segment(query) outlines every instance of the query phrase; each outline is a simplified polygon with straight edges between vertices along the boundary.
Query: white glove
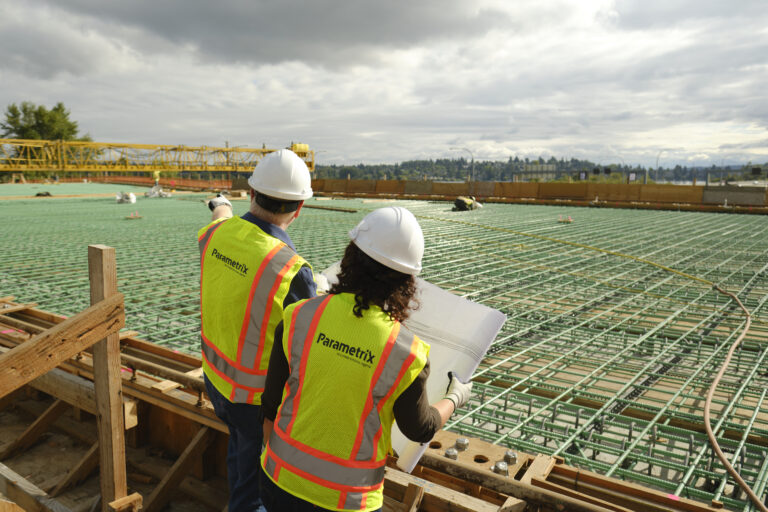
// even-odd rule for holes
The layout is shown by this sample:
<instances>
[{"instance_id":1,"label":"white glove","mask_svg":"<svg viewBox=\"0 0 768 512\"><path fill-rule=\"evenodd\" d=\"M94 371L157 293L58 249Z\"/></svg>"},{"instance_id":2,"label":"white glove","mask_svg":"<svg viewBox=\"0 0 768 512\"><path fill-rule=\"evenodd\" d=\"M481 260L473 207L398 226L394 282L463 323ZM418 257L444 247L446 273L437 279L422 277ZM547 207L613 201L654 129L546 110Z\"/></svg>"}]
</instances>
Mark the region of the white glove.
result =
<instances>
[{"instance_id":1,"label":"white glove","mask_svg":"<svg viewBox=\"0 0 768 512\"><path fill-rule=\"evenodd\" d=\"M208 201L208 207L212 212L216 207L224 205L231 207L233 206L231 204L220 192L216 197Z\"/></svg>"},{"instance_id":2,"label":"white glove","mask_svg":"<svg viewBox=\"0 0 768 512\"><path fill-rule=\"evenodd\" d=\"M455 410L464 405L470 398L472 386L472 382L464 383L458 380L458 379L452 371L448 373L450 381L444 398L452 401L454 405L454 410Z\"/></svg>"}]
</instances>

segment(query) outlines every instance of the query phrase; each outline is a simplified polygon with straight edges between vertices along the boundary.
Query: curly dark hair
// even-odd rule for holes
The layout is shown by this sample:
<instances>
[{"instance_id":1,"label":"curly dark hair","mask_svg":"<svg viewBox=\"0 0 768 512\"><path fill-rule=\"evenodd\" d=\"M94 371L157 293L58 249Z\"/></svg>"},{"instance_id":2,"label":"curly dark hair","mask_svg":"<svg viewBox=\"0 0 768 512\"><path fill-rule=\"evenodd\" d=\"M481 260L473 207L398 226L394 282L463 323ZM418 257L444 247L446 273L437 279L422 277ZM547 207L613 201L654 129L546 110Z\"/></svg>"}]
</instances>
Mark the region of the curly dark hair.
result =
<instances>
[{"instance_id":1,"label":"curly dark hair","mask_svg":"<svg viewBox=\"0 0 768 512\"><path fill-rule=\"evenodd\" d=\"M330 293L354 293L356 304L353 309L353 313L361 318L363 310L369 309L371 304L378 306L394 320L402 322L407 319L411 311L416 309L420 306L415 298L416 289L414 277L390 268L372 259L358 248L354 243L350 242L346 249L341 264L341 271L338 283L332 286Z\"/></svg>"}]
</instances>

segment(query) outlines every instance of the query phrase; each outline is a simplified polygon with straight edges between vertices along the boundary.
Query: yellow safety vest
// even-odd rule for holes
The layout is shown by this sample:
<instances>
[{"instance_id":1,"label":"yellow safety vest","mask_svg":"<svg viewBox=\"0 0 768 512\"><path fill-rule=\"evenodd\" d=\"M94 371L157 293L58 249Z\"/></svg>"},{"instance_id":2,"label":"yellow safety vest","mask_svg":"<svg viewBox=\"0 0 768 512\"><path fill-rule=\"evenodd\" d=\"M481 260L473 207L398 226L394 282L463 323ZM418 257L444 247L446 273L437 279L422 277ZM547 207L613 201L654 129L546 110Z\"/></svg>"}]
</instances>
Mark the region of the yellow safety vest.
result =
<instances>
[{"instance_id":1,"label":"yellow safety vest","mask_svg":"<svg viewBox=\"0 0 768 512\"><path fill-rule=\"evenodd\" d=\"M198 231L198 239L201 256L201 313L202 361L205 374L218 391L232 402L260 404L273 342L274 328L282 318L283 304L293 278L303 266L310 266L285 243L261 230L258 226L239 217L234 217L221 221L216 221Z\"/></svg>"},{"instance_id":2,"label":"yellow safety vest","mask_svg":"<svg viewBox=\"0 0 768 512\"><path fill-rule=\"evenodd\" d=\"M391 428L394 421L393 404L424 368L430 347L376 306L371 306L360 319L353 314L354 295L344 293L314 298L294 304L285 309L282 345L289 363L290 373L267 446L262 455L262 466L269 477L282 489L304 500L328 509L370 511L382 507L386 458L391 448Z\"/></svg>"}]
</instances>

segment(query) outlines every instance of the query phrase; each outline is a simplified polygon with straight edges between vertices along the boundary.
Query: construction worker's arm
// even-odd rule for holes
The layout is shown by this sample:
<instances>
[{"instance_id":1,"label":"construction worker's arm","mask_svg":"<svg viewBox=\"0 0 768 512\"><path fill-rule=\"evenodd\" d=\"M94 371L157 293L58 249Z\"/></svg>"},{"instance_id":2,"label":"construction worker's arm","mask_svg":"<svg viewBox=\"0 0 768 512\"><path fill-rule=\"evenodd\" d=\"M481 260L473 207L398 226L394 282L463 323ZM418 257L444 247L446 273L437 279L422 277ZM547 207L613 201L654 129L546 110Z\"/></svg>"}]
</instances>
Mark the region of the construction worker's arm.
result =
<instances>
[{"instance_id":1,"label":"construction worker's arm","mask_svg":"<svg viewBox=\"0 0 768 512\"><path fill-rule=\"evenodd\" d=\"M217 196L207 202L207 204L212 213L211 221L215 221L224 218L229 218L233 216L233 211L231 203L220 193Z\"/></svg>"},{"instance_id":2,"label":"construction worker's arm","mask_svg":"<svg viewBox=\"0 0 768 512\"><path fill-rule=\"evenodd\" d=\"M282 392L286 382L290 375L290 370L286 356L282 349L283 325L281 321L275 328L274 342L270 358L266 379L265 388L261 398L261 406L263 418L263 426L264 444L266 444L273 429L273 423L276 417L279 406L282 400Z\"/></svg>"},{"instance_id":3,"label":"construction worker's arm","mask_svg":"<svg viewBox=\"0 0 768 512\"><path fill-rule=\"evenodd\" d=\"M460 384L457 379L453 390L450 385L445 397L433 404L429 403L426 389L426 385L430 370L429 360L424 368L414 381L397 399L394 404L393 412L400 431L410 440L421 443L427 442L433 438L436 432L442 428L457 407L463 405L468 398L471 388L471 384Z\"/></svg>"}]
</instances>

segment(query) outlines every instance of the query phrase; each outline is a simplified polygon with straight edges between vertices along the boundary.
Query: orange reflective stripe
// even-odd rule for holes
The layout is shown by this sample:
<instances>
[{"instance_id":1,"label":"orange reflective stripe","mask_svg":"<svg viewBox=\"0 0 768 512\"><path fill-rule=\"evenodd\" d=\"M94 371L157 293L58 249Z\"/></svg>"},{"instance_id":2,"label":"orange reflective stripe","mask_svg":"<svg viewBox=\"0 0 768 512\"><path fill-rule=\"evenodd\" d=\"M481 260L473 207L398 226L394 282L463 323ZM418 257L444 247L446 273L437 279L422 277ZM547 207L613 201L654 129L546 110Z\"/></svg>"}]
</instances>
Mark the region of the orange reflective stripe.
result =
<instances>
[{"instance_id":1,"label":"orange reflective stripe","mask_svg":"<svg viewBox=\"0 0 768 512\"><path fill-rule=\"evenodd\" d=\"M291 434L299 405L306 370L306 366L308 353L311 348L312 344L311 340L314 338L314 334L323 312L328 303L333 297L333 295L329 295L323 299L313 317L311 323L304 339L304 345L302 348L301 360L299 370L299 377L292 406L290 413L291 419L285 431L289 435ZM301 305L303 307L306 303Z\"/></svg>"},{"instance_id":2,"label":"orange reflective stripe","mask_svg":"<svg viewBox=\"0 0 768 512\"><path fill-rule=\"evenodd\" d=\"M261 370L257 373L250 372L246 369L239 368L234 364L230 364L225 356L213 345L204 339L201 352L203 357L210 368L219 376L231 384L247 389L254 390L258 392L262 392L266 381L266 371Z\"/></svg>"},{"instance_id":3,"label":"orange reflective stripe","mask_svg":"<svg viewBox=\"0 0 768 512\"><path fill-rule=\"evenodd\" d=\"M314 468L306 469L296 466L293 460L289 463L274 448L279 446L279 451L286 447L291 448L289 443L277 443L272 435L266 447L266 459L272 457L276 463L275 467L283 466L298 475L319 485L339 491L354 492L368 492L380 488L383 484L385 472L385 466L383 465L375 470L369 470L370 475L362 474L359 468L345 468L328 465L329 471L325 472L318 471ZM360 485L345 482L362 481L374 482ZM318 476L319 473L334 480ZM371 477L376 474L376 479Z\"/></svg>"},{"instance_id":4,"label":"orange reflective stripe","mask_svg":"<svg viewBox=\"0 0 768 512\"><path fill-rule=\"evenodd\" d=\"M372 377L367 394L365 406L361 415L354 444L350 455L350 459L356 459L362 442L367 420L371 411L374 407L373 398L373 390L381 375L388 360L398 334L400 329L400 323L395 323L386 343L384 351L383 351L376 369ZM373 456L375 457L376 453L374 449Z\"/></svg>"},{"instance_id":5,"label":"orange reflective stripe","mask_svg":"<svg viewBox=\"0 0 768 512\"><path fill-rule=\"evenodd\" d=\"M224 220L213 226L197 239L199 243L201 261L200 278L200 290L202 290L204 260L205 253L212 237L214 231L224 224ZM202 325L203 320L202 309L202 292L199 300L200 306L201 328L201 332L203 332Z\"/></svg>"},{"instance_id":6,"label":"orange reflective stripe","mask_svg":"<svg viewBox=\"0 0 768 512\"><path fill-rule=\"evenodd\" d=\"M281 245L278 245L272 249L262 261L255 275L250 288L249 297L246 307L239 338L238 339L237 360L241 361L243 347L250 319L251 306L253 302L255 289L259 283L265 269L269 262L282 247Z\"/></svg>"},{"instance_id":7,"label":"orange reflective stripe","mask_svg":"<svg viewBox=\"0 0 768 512\"><path fill-rule=\"evenodd\" d=\"M380 401L377 408L380 411L382 407L387 401L397 388L416 357L416 353L419 341L418 337L414 336L411 345L409 355L401 367L398 375L386 396L383 397ZM376 453L375 449L379 441L382 434L381 427L374 437L373 442L374 452L374 458Z\"/></svg>"},{"instance_id":8,"label":"orange reflective stripe","mask_svg":"<svg viewBox=\"0 0 768 512\"><path fill-rule=\"evenodd\" d=\"M302 442L290 437L286 432L279 428L274 428L272 432L275 432L274 436L270 436L269 442L273 442L273 437L277 438L276 443L286 443L291 446L291 449L299 450L308 454L315 458L335 464L343 465L356 470L364 471L382 467L386 464L386 460L374 461L365 460L363 461L357 461L342 457L337 456L324 452L305 444Z\"/></svg>"},{"instance_id":9,"label":"orange reflective stripe","mask_svg":"<svg viewBox=\"0 0 768 512\"><path fill-rule=\"evenodd\" d=\"M298 260L298 255L293 254L293 257L284 264L282 268L278 273L277 277L269 293L267 300L267 306L262 321L258 350L253 363L253 367L257 367L257 362L260 361L263 353L268 328L269 321L274 303L274 297L279 289L285 275Z\"/></svg>"}]
</instances>

